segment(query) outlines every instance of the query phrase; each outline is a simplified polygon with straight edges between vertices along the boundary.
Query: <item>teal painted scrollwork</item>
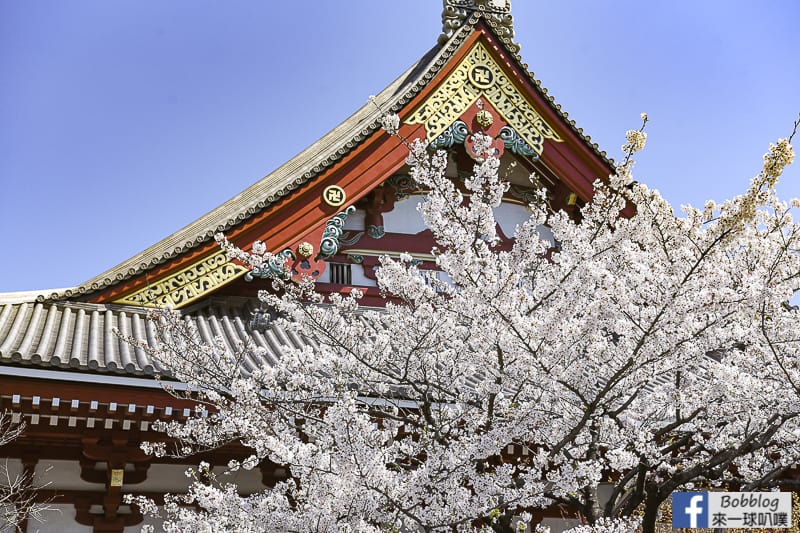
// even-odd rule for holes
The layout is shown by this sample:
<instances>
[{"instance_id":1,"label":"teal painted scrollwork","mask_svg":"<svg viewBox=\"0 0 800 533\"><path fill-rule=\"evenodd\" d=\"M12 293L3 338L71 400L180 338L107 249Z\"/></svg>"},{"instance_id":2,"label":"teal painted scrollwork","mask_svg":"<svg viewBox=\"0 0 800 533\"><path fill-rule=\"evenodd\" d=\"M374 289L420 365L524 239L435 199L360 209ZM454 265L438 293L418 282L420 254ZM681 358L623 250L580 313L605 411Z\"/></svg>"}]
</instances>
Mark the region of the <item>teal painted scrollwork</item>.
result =
<instances>
[{"instance_id":1,"label":"teal painted scrollwork","mask_svg":"<svg viewBox=\"0 0 800 533\"><path fill-rule=\"evenodd\" d=\"M505 148L510 150L515 154L527 156L531 156L538 160L538 156L535 152L521 137L518 133L508 126L504 126L500 131L499 138L504 142Z\"/></svg>"},{"instance_id":2,"label":"teal painted scrollwork","mask_svg":"<svg viewBox=\"0 0 800 533\"><path fill-rule=\"evenodd\" d=\"M398 202L409 197L409 193L417 190L418 186L411 176L404 174L396 174L384 182L386 184L395 189L396 193L395 197Z\"/></svg>"},{"instance_id":3,"label":"teal painted scrollwork","mask_svg":"<svg viewBox=\"0 0 800 533\"><path fill-rule=\"evenodd\" d=\"M320 259L327 259L333 256L338 252L340 245L339 239L342 235L344 225L348 215L356 211L355 206L349 206L348 208L334 216L327 222L321 239L318 257Z\"/></svg>"},{"instance_id":4,"label":"teal painted scrollwork","mask_svg":"<svg viewBox=\"0 0 800 533\"><path fill-rule=\"evenodd\" d=\"M250 271L246 273L244 277L245 281L249 282L256 278L284 278L288 277L288 269L286 265L286 261L294 257L293 253L290 249L286 249L281 252L274 255L273 259L257 267L253 267Z\"/></svg>"},{"instance_id":5,"label":"teal painted scrollwork","mask_svg":"<svg viewBox=\"0 0 800 533\"><path fill-rule=\"evenodd\" d=\"M367 232L369 236L375 239L381 239L385 234L385 230L384 226L372 225L367 227Z\"/></svg>"},{"instance_id":6,"label":"teal painted scrollwork","mask_svg":"<svg viewBox=\"0 0 800 533\"><path fill-rule=\"evenodd\" d=\"M343 232L339 239L340 247L341 245L348 246L352 246L358 242L365 232L360 232L353 233L349 232Z\"/></svg>"},{"instance_id":7,"label":"teal painted scrollwork","mask_svg":"<svg viewBox=\"0 0 800 533\"><path fill-rule=\"evenodd\" d=\"M469 134L469 129L466 123L460 120L457 120L436 138L431 142L430 146L435 149L444 148L449 148L459 143L463 143Z\"/></svg>"}]
</instances>

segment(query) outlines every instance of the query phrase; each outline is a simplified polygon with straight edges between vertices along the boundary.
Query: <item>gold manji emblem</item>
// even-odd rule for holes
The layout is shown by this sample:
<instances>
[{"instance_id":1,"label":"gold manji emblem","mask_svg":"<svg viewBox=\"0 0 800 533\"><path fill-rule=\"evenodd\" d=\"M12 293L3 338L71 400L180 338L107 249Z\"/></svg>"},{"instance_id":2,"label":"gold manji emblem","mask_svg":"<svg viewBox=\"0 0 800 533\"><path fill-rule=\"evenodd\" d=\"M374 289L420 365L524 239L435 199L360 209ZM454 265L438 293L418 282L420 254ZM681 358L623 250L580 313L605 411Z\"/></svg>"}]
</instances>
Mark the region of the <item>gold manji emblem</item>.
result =
<instances>
[{"instance_id":1,"label":"gold manji emblem","mask_svg":"<svg viewBox=\"0 0 800 533\"><path fill-rule=\"evenodd\" d=\"M490 68L484 65L476 65L470 70L469 75L470 80L476 87L484 89L491 87L494 81L494 76Z\"/></svg>"},{"instance_id":2,"label":"gold manji emblem","mask_svg":"<svg viewBox=\"0 0 800 533\"><path fill-rule=\"evenodd\" d=\"M312 244L308 242L304 241L298 246L297 250L299 255L306 258L311 256L314 252L314 248Z\"/></svg>"},{"instance_id":3,"label":"gold manji emblem","mask_svg":"<svg viewBox=\"0 0 800 533\"><path fill-rule=\"evenodd\" d=\"M494 120L492 114L488 111L483 109L478 112L476 116L476 120L481 127L487 128L492 125Z\"/></svg>"},{"instance_id":4,"label":"gold manji emblem","mask_svg":"<svg viewBox=\"0 0 800 533\"><path fill-rule=\"evenodd\" d=\"M323 191L322 196L323 201L330 206L334 207L338 207L344 204L346 200L346 194L344 190L340 187L335 185L327 186Z\"/></svg>"}]
</instances>

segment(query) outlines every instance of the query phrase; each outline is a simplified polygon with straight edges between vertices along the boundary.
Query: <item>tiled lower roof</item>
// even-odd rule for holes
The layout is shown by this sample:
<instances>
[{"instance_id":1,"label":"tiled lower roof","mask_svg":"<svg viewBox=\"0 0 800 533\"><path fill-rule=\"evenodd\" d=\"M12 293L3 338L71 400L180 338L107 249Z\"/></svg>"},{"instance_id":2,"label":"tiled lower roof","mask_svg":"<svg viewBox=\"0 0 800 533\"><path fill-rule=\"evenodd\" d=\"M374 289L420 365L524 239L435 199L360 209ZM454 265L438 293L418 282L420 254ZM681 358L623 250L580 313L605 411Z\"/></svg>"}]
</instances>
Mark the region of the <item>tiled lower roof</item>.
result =
<instances>
[{"instance_id":1,"label":"tiled lower roof","mask_svg":"<svg viewBox=\"0 0 800 533\"><path fill-rule=\"evenodd\" d=\"M160 373L162 369L145 351L126 342L122 337L131 337L152 346L156 343L155 325L148 316L148 310L134 307L70 302L48 303L26 301L11 303L0 303L0 364L55 369L63 369L143 377ZM202 339L209 342L220 336L232 349L244 342L264 349L262 361L246 361L244 366L251 367L263 363L272 364L278 359L282 346L289 345L301 347L306 343L294 334L273 324L262 331L254 330L250 325L253 312L259 307L256 299L242 299L237 301L213 304L182 313L195 323Z\"/></svg>"},{"instance_id":2,"label":"tiled lower roof","mask_svg":"<svg viewBox=\"0 0 800 533\"><path fill-rule=\"evenodd\" d=\"M104 380L103 375L127 378L145 378L158 374L170 377L146 351L127 342L121 337L131 337L139 342L155 347L157 338L154 321L147 316L151 310L126 306L66 302L49 304L32 301L12 301L6 304L0 297L0 366L29 373L34 369L32 377L42 377L44 370L75 370L82 380ZM182 311L183 316L194 322L202 339L209 343L220 337L232 350L244 344L265 350L249 350L242 363L246 373L264 364L271 365L277 363L284 346L303 347L311 342L272 322L266 327L253 327L253 315L261 306L256 298L239 298L210 303L201 307ZM720 357L720 352L712 352L699 363L693 374L700 379L708 379ZM672 371L654 376L646 388L650 392L675 380ZM153 386L151 380L125 379L127 386L141 380L143 386ZM484 378L477 374L469 384L475 385ZM364 320L364 328L369 332L370 322ZM598 380L597 387L604 383Z\"/></svg>"},{"instance_id":3,"label":"tiled lower roof","mask_svg":"<svg viewBox=\"0 0 800 533\"><path fill-rule=\"evenodd\" d=\"M147 315L154 310L124 305L113 305L77 302L42 303L33 299L34 295L26 299L0 296L0 368L0 373L12 369L16 375L27 372L32 377L44 377L43 371L60 370L57 374L63 378L63 370L74 371L79 378L96 382L115 375L114 381L123 378L146 378L156 375L171 377L145 350L126 341L126 337L153 347L157 345L156 323ZM203 341L210 343L220 337L232 351L243 344L264 350L248 350L242 362L245 374L265 364L274 366L286 346L301 348L314 343L271 321L266 327L253 320L261 306L256 298L229 298L178 311L194 323ZM152 387L153 382L147 379L126 379L127 386L139 380L142 386ZM365 332L372 328L368 320L363 320ZM472 385L483 379L476 375Z\"/></svg>"}]
</instances>

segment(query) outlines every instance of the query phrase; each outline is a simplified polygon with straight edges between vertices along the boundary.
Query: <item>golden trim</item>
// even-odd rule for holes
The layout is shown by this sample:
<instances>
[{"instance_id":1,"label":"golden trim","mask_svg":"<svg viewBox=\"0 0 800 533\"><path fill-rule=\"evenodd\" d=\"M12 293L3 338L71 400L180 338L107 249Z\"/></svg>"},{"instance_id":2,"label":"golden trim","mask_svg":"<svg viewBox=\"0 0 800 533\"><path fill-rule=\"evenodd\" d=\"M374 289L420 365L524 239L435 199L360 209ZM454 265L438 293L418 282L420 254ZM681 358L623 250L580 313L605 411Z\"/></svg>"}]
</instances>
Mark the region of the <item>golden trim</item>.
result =
<instances>
[{"instance_id":1,"label":"golden trim","mask_svg":"<svg viewBox=\"0 0 800 533\"><path fill-rule=\"evenodd\" d=\"M450 75L404 123L411 124L423 124L427 132L427 141L431 142L457 120L481 97L490 102L501 116L525 141L538 154L542 154L544 139L550 139L556 142L563 142L559 135L545 121L505 74L489 53L482 43L478 42Z\"/></svg>"},{"instance_id":2,"label":"golden trim","mask_svg":"<svg viewBox=\"0 0 800 533\"><path fill-rule=\"evenodd\" d=\"M220 251L215 254L197 262L186 268L154 284L148 286L114 301L114 303L160 308L169 307L176 309L195 301L211 291L234 280L248 271L245 267L230 262L224 251Z\"/></svg>"}]
</instances>

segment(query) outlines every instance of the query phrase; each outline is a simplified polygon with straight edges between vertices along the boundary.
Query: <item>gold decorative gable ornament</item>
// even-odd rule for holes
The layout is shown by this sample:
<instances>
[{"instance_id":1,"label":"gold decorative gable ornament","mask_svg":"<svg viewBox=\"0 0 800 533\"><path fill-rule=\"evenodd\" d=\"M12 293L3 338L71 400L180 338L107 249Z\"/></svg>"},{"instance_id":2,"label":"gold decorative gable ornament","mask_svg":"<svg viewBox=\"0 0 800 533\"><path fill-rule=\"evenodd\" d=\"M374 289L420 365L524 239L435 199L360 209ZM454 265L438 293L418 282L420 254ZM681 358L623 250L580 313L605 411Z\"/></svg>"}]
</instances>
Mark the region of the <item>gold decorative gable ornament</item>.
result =
<instances>
[{"instance_id":1,"label":"gold decorative gable ornament","mask_svg":"<svg viewBox=\"0 0 800 533\"><path fill-rule=\"evenodd\" d=\"M490 103L514 131L538 154L542 153L545 138L557 142L564 142L553 129L539 114L505 74L480 41L473 48L450 75L405 122L409 124L423 124L426 129L428 142L434 140L457 120L480 98Z\"/></svg>"},{"instance_id":2,"label":"gold decorative gable ornament","mask_svg":"<svg viewBox=\"0 0 800 533\"><path fill-rule=\"evenodd\" d=\"M200 298L209 292L245 274L249 269L229 261L225 253L220 251L170 276L115 301L114 303L160 308L169 307L176 309L184 306Z\"/></svg>"}]
</instances>

